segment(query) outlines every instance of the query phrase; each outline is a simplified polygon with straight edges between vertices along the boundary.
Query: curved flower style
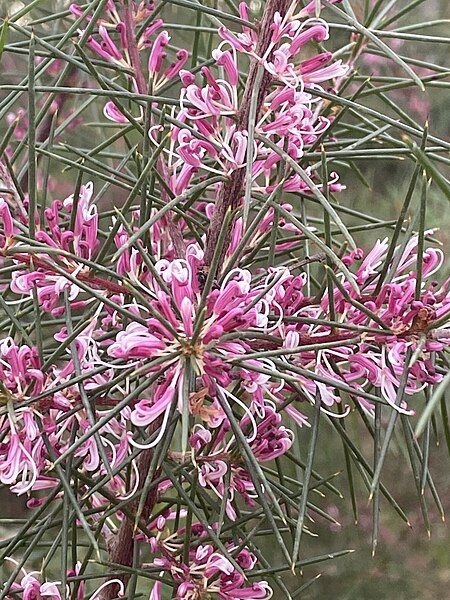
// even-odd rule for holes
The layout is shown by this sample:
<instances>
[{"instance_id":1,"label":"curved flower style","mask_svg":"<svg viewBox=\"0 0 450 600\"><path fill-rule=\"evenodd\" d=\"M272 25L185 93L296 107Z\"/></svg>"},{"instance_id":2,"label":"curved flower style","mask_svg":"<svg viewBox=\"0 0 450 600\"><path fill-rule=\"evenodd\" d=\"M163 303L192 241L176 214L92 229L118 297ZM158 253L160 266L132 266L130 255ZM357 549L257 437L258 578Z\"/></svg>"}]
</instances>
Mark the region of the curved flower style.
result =
<instances>
[{"instance_id":1,"label":"curved flower style","mask_svg":"<svg viewBox=\"0 0 450 600\"><path fill-rule=\"evenodd\" d=\"M71 444L71 430L75 429L81 434L89 430L93 422L83 408L79 390L69 382L74 373L73 361L69 361L62 369L51 368L47 373L43 372L36 348L17 346L10 337L0 342L0 373L3 403L8 410L0 416L0 481L18 495L51 488L56 485L57 480L46 475L54 457L63 453ZM113 468L122 463L128 452L128 436L125 429L128 421L128 408L118 418L112 417L98 433ZM101 460L97 444L92 438L88 438L76 451L76 456L83 458L82 468L88 472L107 472ZM106 381L105 377L95 376L85 382L86 389L91 389ZM82 360L86 348L81 339L78 347L80 364L89 372L90 364ZM117 493L125 494L124 481L118 476L111 483ZM53 456L49 456L48 447L52 448ZM41 501L30 501L34 507ZM67 382L59 392L62 382Z\"/></svg>"},{"instance_id":2,"label":"curved flower style","mask_svg":"<svg viewBox=\"0 0 450 600\"><path fill-rule=\"evenodd\" d=\"M176 587L176 598L180 600L190 600L209 594L224 600L242 599L257 600L267 600L272 597L272 591L266 581L262 581L251 584L245 580L242 572L251 575L251 571L257 563L256 557L245 547L234 554L235 565L211 544L207 543L199 543L196 548L189 552L189 561L184 561L180 556L178 551L182 548L177 540L185 531L181 530L165 538L159 533L156 537L151 539L151 545L153 552L160 552L161 556L154 559L152 566L161 568L161 574L167 573L173 580ZM192 525L192 539L200 542L207 534L200 522ZM162 584L158 582L154 585L150 598L154 600L162 600ZM230 554L239 547L228 542L227 549ZM164 528L165 519L161 517L158 527L161 532ZM239 573L236 564L241 569ZM216 523L213 528L218 528Z\"/></svg>"},{"instance_id":3,"label":"curved flower style","mask_svg":"<svg viewBox=\"0 0 450 600\"><path fill-rule=\"evenodd\" d=\"M225 480L228 479L228 490L229 498L226 505L227 513L230 519L236 519L236 514L232 503L235 493L241 495L249 506L254 506L253 496L255 492L253 481L249 471L243 466L243 462L236 444L235 436L229 436L230 424L226 419L213 439L211 432L201 425L197 426L189 441L199 473L199 482L203 487L211 489L219 498L223 498L226 491ZM281 456L291 447L293 439L293 433L282 425L281 415L270 405L265 407L265 416L259 419L255 418L249 413L240 421L240 426L247 438L250 447L256 459L262 463L270 461Z\"/></svg>"},{"instance_id":4,"label":"curved flower style","mask_svg":"<svg viewBox=\"0 0 450 600\"><path fill-rule=\"evenodd\" d=\"M72 344L64 327L54 337L67 347L67 359L42 371L37 349L18 345L10 338L2 340L0 369L4 401L11 408L1 416L0 479L18 494L53 487L56 481L45 473L54 459L48 456L48 444L57 457L71 450L70 431L75 427L83 441L77 444L75 453L85 471L106 474L105 456L115 469L129 458L133 446L141 446L134 429L157 424L157 432L143 447L153 447L164 437L173 409L196 424L196 436L206 440L217 429L210 451L218 460L203 461L200 442L185 431L184 443L196 449L202 484L217 494L223 494L227 463L220 458L231 441L224 438L229 425L225 410L230 405L243 412L242 422L250 446L260 462L282 455L289 447L293 436L280 425L282 412L301 427L309 422L299 403L314 403L319 392L322 411L335 415L332 408L341 401L339 391L347 392L372 416L375 397L369 390L379 389L379 397L398 411L409 415L414 411L399 394L401 388L407 397L441 381L442 375L434 366L434 355L448 346L450 335L446 327L433 334L434 325L450 313L448 282L440 289L431 278L442 263L441 251L430 248L423 252L419 287L416 270L418 263L416 237L395 254L384 281L379 272L389 249L388 240L379 241L366 256L360 248L343 257L343 263L354 270L359 291L341 274L337 274L333 296L309 297L306 292L307 275L280 266L256 275L243 268L230 269L204 294L203 252L197 241L188 244L184 258L161 258L150 268L141 251L128 246L130 230L116 226L115 242L119 250L109 271L130 282L131 288L92 273L87 263L77 261L95 257L98 246L98 213L91 204L92 185L81 187L79 198L53 203L46 213L47 228L37 230L41 250L29 261L21 243L15 241L10 208L2 213L3 234L17 270L12 273L11 291L30 298L36 289L39 305L57 315L63 313L61 294L64 289L73 312L94 301L75 282L86 281L108 305L100 303L89 323ZM235 490L250 502L255 487L248 471L240 465L232 466L230 494ZM155 378L152 387L140 393L117 414L113 405L134 388L134 370ZM83 376L85 392L111 408L89 414L78 386L70 383L74 377ZM175 250L164 242L164 232L160 224L151 228L153 251L170 256ZM270 210L254 234L253 244L258 244L274 216ZM242 221L237 220L227 257L231 258L239 244ZM94 439L87 434L96 419L106 416L112 412ZM335 321L364 331L338 330L328 323L332 303ZM111 480L111 486L123 496L129 490L120 476ZM262 452L256 441L261 435L272 451ZM134 462L131 490L140 484ZM70 226L61 220L64 214L70 216ZM138 294L128 303L128 290ZM40 433L47 433L47 446ZM231 500L226 509L233 512ZM134 216L137 228L139 211ZM296 231L286 224L286 231Z\"/></svg>"}]
</instances>

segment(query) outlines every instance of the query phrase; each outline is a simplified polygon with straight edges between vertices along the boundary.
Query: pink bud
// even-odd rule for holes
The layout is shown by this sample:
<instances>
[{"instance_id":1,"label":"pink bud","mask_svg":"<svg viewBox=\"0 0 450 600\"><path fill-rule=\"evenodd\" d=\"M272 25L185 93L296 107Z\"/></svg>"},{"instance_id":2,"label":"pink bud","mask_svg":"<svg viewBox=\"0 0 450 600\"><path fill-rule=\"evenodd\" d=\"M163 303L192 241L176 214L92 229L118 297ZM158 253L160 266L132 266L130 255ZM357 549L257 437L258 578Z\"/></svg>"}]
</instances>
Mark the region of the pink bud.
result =
<instances>
[{"instance_id":1,"label":"pink bud","mask_svg":"<svg viewBox=\"0 0 450 600\"><path fill-rule=\"evenodd\" d=\"M190 72L186 70L180 70L180 78L184 86L186 87L195 83L195 76Z\"/></svg>"},{"instance_id":2,"label":"pink bud","mask_svg":"<svg viewBox=\"0 0 450 600\"><path fill-rule=\"evenodd\" d=\"M223 52L217 49L212 52L212 55L218 65L223 67L227 75L229 81L231 85L236 86L238 82L239 75L236 63L230 51Z\"/></svg>"},{"instance_id":3,"label":"pink bud","mask_svg":"<svg viewBox=\"0 0 450 600\"><path fill-rule=\"evenodd\" d=\"M166 55L164 49L168 44L170 40L170 37L167 31L162 31L157 37L154 43L149 57L148 66L149 72L153 74L157 73L161 70L162 62Z\"/></svg>"},{"instance_id":4,"label":"pink bud","mask_svg":"<svg viewBox=\"0 0 450 600\"><path fill-rule=\"evenodd\" d=\"M307 30L300 33L295 37L291 44L290 49L291 56L297 54L300 49L309 42L313 40L319 42L323 41L327 39L329 35L328 31L328 27L323 24L319 23L308 28Z\"/></svg>"},{"instance_id":5,"label":"pink bud","mask_svg":"<svg viewBox=\"0 0 450 600\"><path fill-rule=\"evenodd\" d=\"M104 26L100 25L99 28L99 33L102 38L102 48L115 59L119 61L122 59L122 55L115 44L112 40L107 30Z\"/></svg>"},{"instance_id":6,"label":"pink bud","mask_svg":"<svg viewBox=\"0 0 450 600\"><path fill-rule=\"evenodd\" d=\"M317 4L315 0L312 0L308 5L301 10L298 14L299 17L306 17L310 15L315 13ZM341 2L343 0L330 0L328 1L332 4Z\"/></svg>"},{"instance_id":7,"label":"pink bud","mask_svg":"<svg viewBox=\"0 0 450 600\"><path fill-rule=\"evenodd\" d=\"M177 54L177 61L171 64L165 72L164 77L169 80L179 73L182 68L186 62L189 56L188 51L184 49L180 49Z\"/></svg>"},{"instance_id":8,"label":"pink bud","mask_svg":"<svg viewBox=\"0 0 450 600\"><path fill-rule=\"evenodd\" d=\"M79 4L72 3L74 4L70 4L69 9L70 12L77 17L81 17L83 13L83 11Z\"/></svg>"},{"instance_id":9,"label":"pink bud","mask_svg":"<svg viewBox=\"0 0 450 600\"><path fill-rule=\"evenodd\" d=\"M11 238L14 232L14 228L12 216L8 205L6 201L2 198L0 198L0 217L2 221L3 225L3 231L6 238Z\"/></svg>"},{"instance_id":10,"label":"pink bud","mask_svg":"<svg viewBox=\"0 0 450 600\"><path fill-rule=\"evenodd\" d=\"M157 19L145 29L143 36L146 38L148 38L159 29L164 25L164 21L161 19Z\"/></svg>"}]
</instances>

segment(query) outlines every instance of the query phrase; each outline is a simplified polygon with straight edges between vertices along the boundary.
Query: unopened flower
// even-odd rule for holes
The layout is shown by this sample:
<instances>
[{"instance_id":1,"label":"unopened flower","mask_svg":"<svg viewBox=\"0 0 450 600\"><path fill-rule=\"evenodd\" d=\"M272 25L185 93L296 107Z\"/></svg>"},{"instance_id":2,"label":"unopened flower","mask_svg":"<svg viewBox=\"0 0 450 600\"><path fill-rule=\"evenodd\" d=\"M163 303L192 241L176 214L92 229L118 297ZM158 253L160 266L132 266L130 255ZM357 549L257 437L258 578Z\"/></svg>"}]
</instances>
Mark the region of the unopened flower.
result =
<instances>
[{"instance_id":1,"label":"unopened flower","mask_svg":"<svg viewBox=\"0 0 450 600\"><path fill-rule=\"evenodd\" d=\"M152 544L154 551L161 551L161 556L154 559L152 566L159 567L162 574L166 574L173 579L176 591L175 598L182 600L193 600L204 595L213 595L224 600L244 599L255 600L267 600L272 597L272 591L267 582L263 581L249 583L230 561L211 544L202 542L189 552L189 562L184 562L179 553L179 545L176 540L181 531L166 538L158 535L158 541ZM256 557L246 548L242 548L234 557L235 561L246 573L250 574L257 561ZM163 588L160 582L155 583L150 596L151 600L161 600ZM200 541L205 534L203 527L199 524L193 524L191 535ZM227 549L231 554L235 548L232 543L227 543Z\"/></svg>"}]
</instances>

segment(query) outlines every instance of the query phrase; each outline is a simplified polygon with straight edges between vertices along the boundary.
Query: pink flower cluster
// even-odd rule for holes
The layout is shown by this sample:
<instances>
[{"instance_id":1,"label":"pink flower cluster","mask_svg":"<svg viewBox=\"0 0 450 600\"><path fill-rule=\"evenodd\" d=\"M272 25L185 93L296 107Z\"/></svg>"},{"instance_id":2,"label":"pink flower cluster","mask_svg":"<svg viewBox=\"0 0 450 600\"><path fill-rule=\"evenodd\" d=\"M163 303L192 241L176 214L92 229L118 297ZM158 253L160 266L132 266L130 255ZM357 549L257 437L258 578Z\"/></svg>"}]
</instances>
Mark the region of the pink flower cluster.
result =
<instances>
[{"instance_id":1,"label":"pink flower cluster","mask_svg":"<svg viewBox=\"0 0 450 600\"><path fill-rule=\"evenodd\" d=\"M248 153L248 123L238 126L237 121L242 100L239 88L239 54L246 54L259 63L262 70L271 75L272 86L263 99L261 115L255 125L255 132L265 136L282 150L285 146L293 160L301 160L305 146L313 144L326 132L332 118L321 116L322 100L313 93L322 84L344 76L349 69L341 60L335 61L331 52L322 52L310 58L303 58L306 48L312 42L325 42L329 36L328 24L320 18L310 16L316 11L310 5L295 15L291 10L285 17L276 12L271 29L272 41L263 56L258 55L258 33L248 27L243 27L242 33L234 33L224 27L218 29L223 42L213 51L214 68L202 67L200 71L202 82L191 72L183 69L188 57L186 49L179 50L174 61L167 66L167 50L170 40L169 32L162 29L164 22L159 18L145 28L137 43L138 53L150 48L145 71L145 81L151 76L152 92L156 93L178 74L181 78L182 88L179 99L180 109L175 113L176 124L172 127L170 148L166 149L168 180L171 191L177 195L183 194L196 174L209 173L228 174L245 166ZM98 39L91 35L88 40L89 47L104 60L134 69L125 32L125 26L112 1L107 6L107 17L99 22ZM281 158L262 141L255 141L252 177L255 190L271 190L271 182ZM128 123L128 116L111 100L104 107L106 117L118 123ZM307 193L311 190L298 174L288 177L284 184L286 191ZM342 189L336 173L330 173L329 188L337 192ZM151 15L151 8L138 8L135 14L136 23ZM155 124L150 128L149 137L158 146L160 126ZM239 6L241 19L249 20L248 7L243 1ZM82 8L72 3L71 10L74 15L82 16ZM134 90L140 91L137 81L133 79ZM136 118L143 119L142 108ZM314 173L307 169L308 174L314 177Z\"/></svg>"},{"instance_id":2,"label":"pink flower cluster","mask_svg":"<svg viewBox=\"0 0 450 600\"><path fill-rule=\"evenodd\" d=\"M47 210L45 223L36 233L39 251L31 256L21 250L23 244L14 240L14 220L9 205L4 200L0 227L13 268L10 289L21 302L31 302L34 292L42 309L61 316L69 304L74 314L89 307L92 316L71 344L66 326L54 334L54 340L65 345L65 354L44 367L37 349L5 337L0 344L0 374L5 408L0 417L0 480L18 494L51 487L57 482L48 472L54 459L70 448L70 431L76 426L79 437L110 410L112 415L98 431L98 438L89 437L75 450L87 472L106 473L101 454L106 455L112 467L119 467L135 446L143 446L139 429L158 422L158 434L143 447L155 446L164 436L173 410L183 415L190 414L196 424L189 439L203 487L222 495L224 478L235 441L225 409L228 405L244 412L239 424L256 458L265 462L283 454L292 444L292 433L281 425L282 414L300 426L307 424L307 410L302 409L320 393L323 411L329 411L340 401L339 390L348 393L371 415L374 406L370 390L378 388L380 399L407 414L414 411L403 402L397 406L397 396L403 374L407 369L406 395L413 395L443 378L434 366L433 355L448 346L450 330L441 327L435 336L433 323L450 313L450 295L447 282L440 288L432 278L442 263L442 251L426 248L421 261L421 285L417 296L417 236L396 253L388 279L379 284L380 270L388 250L388 240L379 241L369 253L357 250L344 257L342 262L354 271L354 282L338 273L333 296L311 297L306 294L306 275L282 266L254 272L239 267L226 271L205 296L204 292L203 251L195 240L187 246L185 258L160 258L150 269L141 252L126 245L130 233L120 228L114 240L124 252L117 254L107 273L118 273L117 279L94 272L84 261L94 257L100 246L95 205L91 205L92 185L82 186L78 200L55 201ZM230 501L235 491L251 503L253 479L239 461L231 464ZM113 407L137 385L136 370L155 382L118 412ZM90 416L74 378L82 376L84 393L95 397L97 409ZM137 485L136 475L128 490L119 473L110 483L115 492L124 496ZM329 323L332 305L338 328Z\"/></svg>"},{"instance_id":3,"label":"pink flower cluster","mask_svg":"<svg viewBox=\"0 0 450 600\"><path fill-rule=\"evenodd\" d=\"M169 514L160 518L153 524L156 531L156 536L150 539L150 543L153 553L161 555L156 557L150 565L161 568L161 575L168 574L173 580L176 586L176 593L174 597L178 600L191 600L209 595L225 600L267 600L272 597L272 591L266 581L250 583L245 576L250 575L257 562L257 557L245 547L236 552L239 546L230 542L226 544L227 551L234 557L234 564L208 541L208 533L200 523L193 523L191 530L191 538L192 548L189 552L188 561L180 557L183 545L180 541L186 532L182 529L168 535L165 529L167 520L174 517ZM151 593L150 600L161 600L163 586L161 582L156 582ZM217 531L219 525L214 523L213 528Z\"/></svg>"},{"instance_id":4,"label":"pink flower cluster","mask_svg":"<svg viewBox=\"0 0 450 600\"><path fill-rule=\"evenodd\" d=\"M348 68L328 52L305 55L312 42L324 43L330 35L327 23L315 15L317 1L295 13L295 1L286 15L275 14L270 27L270 41L262 53L259 32L245 25L239 33L220 27L221 44L213 51L213 66L201 68L200 75L186 70L187 52L181 49L170 64L167 59L170 37L161 18L151 23L153 8L149 3L128 2L128 18L109 0L86 45L100 58L128 73L137 94L143 94L136 58L147 56L145 75L156 94L178 76L182 87L160 159L161 194L145 216L134 204L124 217L98 213L92 182L64 200L53 199L30 226L22 205L0 196L0 255L8 273L7 308L17 305L26 313L37 306L48 329L47 339L35 339L33 329L16 326L0 340L0 482L17 495L27 495L29 509L42 505L44 493L63 494L56 468L69 456L81 476L76 494L87 503L89 527L100 523L106 540L129 518L120 512L104 522L99 517L106 499L135 500L144 485L136 454L168 443L167 458L189 464L203 494L223 500L223 510L233 522L240 506L253 507L258 495L255 472L242 448L243 443L257 463L267 463L288 453L298 427L308 426L310 407L320 400L320 411L336 419L347 415L352 406L340 407L343 394L372 417L376 400L407 416L414 412L415 396L443 379L435 357L450 344L450 283L438 284L433 277L443 263L442 251L429 246L422 250L416 235L390 253L389 239L379 240L369 252L357 248L327 267L334 286L324 285L312 296L308 272L294 260L284 261L283 252L293 250L308 229L296 227L295 205L280 201L285 220L271 206L251 230L238 209L217 268L205 258L209 239L202 226L211 221L226 183L252 159L250 193L269 195L275 190L304 195L311 193L310 185L297 173L281 178L282 151L299 164L307 148L325 136L332 119L324 116L319 89L346 75ZM212 595L226 600L271 598L272 592L266 581L251 583L242 574L253 569L258 559L235 538L221 547L213 539L223 524L216 524L208 531L194 522L189 553L182 546L186 528L179 528L180 510L172 533L167 533L169 513L149 525L155 536L146 539L154 556L151 566L173 582L176 599L192 600ZM241 65L250 59L258 66L254 92L258 96L258 76L267 79L255 124L241 122ZM27 574L10 589L25 599L66 597L58 583L42 582L36 573ZM130 119L117 103L107 102L105 116L121 125ZM334 192L342 189L335 172L322 184L312 167L305 167L306 175ZM259 248L267 247L276 256L269 268L255 258ZM126 17L145 28L131 47ZM172 483L159 473L154 493L159 501ZM162 126L150 122L149 141L160 146ZM215 187L188 195L212 175ZM95 477L105 484L94 492L83 482ZM150 600L162 598L162 583L155 582ZM180 199L177 214L169 212L165 202ZM240 19L249 20L247 5L240 3ZM79 19L84 9L74 3L69 10ZM229 208L240 207L237 196ZM123 580L114 580L122 593ZM181 486L189 480L180 473Z\"/></svg>"},{"instance_id":5,"label":"pink flower cluster","mask_svg":"<svg viewBox=\"0 0 450 600\"><path fill-rule=\"evenodd\" d=\"M79 390L76 385L71 385L70 380L75 374L73 360L69 359L58 368L54 364L44 373L36 349L25 345L19 346L10 338L4 338L0 345L0 358L1 396L6 410L0 415L0 481L18 495L55 487L57 479L49 475L53 455L57 457L70 445L71 431L74 427L82 436L92 424L82 403ZM106 426L98 432L111 466L120 465L128 451L128 435L126 429L128 411L126 410L116 418L111 418ZM88 472L106 472L100 460L98 447L93 438L88 438L75 453L83 459L83 468ZM83 372L91 372L86 356L89 351L87 337L81 336L77 341L77 351ZM94 389L109 379L103 374L85 378L85 390ZM118 476L111 481L112 489L119 494L125 483ZM29 502L30 507L38 505L43 501L33 498ZM58 340L64 340L64 332L55 335ZM54 454L48 454L49 446ZM97 411L97 417L101 416L101 411Z\"/></svg>"},{"instance_id":6,"label":"pink flower cluster","mask_svg":"<svg viewBox=\"0 0 450 600\"><path fill-rule=\"evenodd\" d=\"M151 92L156 93L178 74L185 64L188 58L188 51L184 49L179 50L174 61L169 64L167 60L167 47L170 42L171 38L167 30L161 30L165 22L159 17L145 28L137 41L136 47L138 52L149 50L147 64L145 84L147 84L148 76L151 76ZM132 51L129 46L130 42L127 36L127 26L117 8L113 1L106 2L104 18L98 21L98 35L92 35L88 37L87 44L92 51L107 62L133 70L135 66L133 62ZM138 26L150 18L155 8L153 3L142 2L137 7L134 1L131 5L133 24ZM119 123L126 123L127 119L114 102L110 101L105 104L104 113L107 118ZM81 17L83 13L83 8L77 4L70 4L70 11L77 17ZM147 90L139 89L139 83L133 77L133 86L136 91L142 93ZM84 34L84 30L79 30L80 37ZM142 120L142 111L138 118Z\"/></svg>"},{"instance_id":7,"label":"pink flower cluster","mask_svg":"<svg viewBox=\"0 0 450 600\"><path fill-rule=\"evenodd\" d=\"M234 435L230 435L230 423L225 419L213 436L210 430L198 423L189 441L193 454L193 458L198 468L200 485L213 491L219 498L223 498L226 492L224 482L227 472L230 474L228 489L229 498L226 505L227 513L230 519L236 519L236 514L232 501L236 493L240 495L250 507L255 505L252 497L255 493L254 483L248 469L243 465ZM263 417L259 418L250 412L241 420L240 426L246 436L250 447L256 459L261 463L268 462L282 455L291 447L293 440L293 433L282 425L281 415L270 404L266 404Z\"/></svg>"},{"instance_id":8,"label":"pink flower cluster","mask_svg":"<svg viewBox=\"0 0 450 600\"><path fill-rule=\"evenodd\" d=\"M64 593L60 592L61 585L60 581L51 582L47 580L43 582L39 572L35 571L27 573L23 567L21 568L22 576L20 581L13 582L10 589L13 595L7 595L5 600L13 600L19 597L23 600L63 600L70 597L71 591L69 585ZM98 598L101 591L106 587L112 584L117 584L119 588L118 596L123 596L124 592L123 585L120 580L115 579L106 582L99 587L90 597L91 600ZM76 596L77 600L85 600L85 581L80 581ZM79 575L81 563L77 562L75 570L68 570L67 577ZM7 556L6 560L14 565L19 564L13 559Z\"/></svg>"},{"instance_id":9,"label":"pink flower cluster","mask_svg":"<svg viewBox=\"0 0 450 600\"><path fill-rule=\"evenodd\" d=\"M183 86L180 98L181 110L177 116L178 121L189 125L189 129L179 126L173 127L169 161L172 173L171 187L175 194L182 194L194 175L202 171L229 173L245 166L249 153L247 123L242 127L237 124L241 102L239 91L239 54L246 54L259 63L261 69L271 75L273 84L263 98L261 115L255 124L255 134L262 134L282 149L286 147L289 154L295 161L301 159L305 146L312 144L325 133L331 121L321 115L322 102L312 91L322 83L344 76L348 69L341 61L334 61L332 53L324 52L307 59L301 59L305 48L311 41L322 42L330 37L327 23L317 18L299 19L306 14L302 12L297 16L288 13L285 17L276 12L272 28L272 40L263 56L258 55L258 33L246 26L238 35L223 27L218 30L223 41L212 53L216 68L202 67L201 72L204 82L200 84L195 76L186 70L180 73ZM252 168L254 190L271 190L271 182L281 158L261 140L254 139L254 160ZM284 185L286 191L309 193L309 187L297 174L287 179ZM331 173L330 185L333 190L341 190L336 173ZM247 4L240 3L240 17L249 20ZM156 126L150 134L156 144Z\"/></svg>"},{"instance_id":10,"label":"pink flower cluster","mask_svg":"<svg viewBox=\"0 0 450 600\"><path fill-rule=\"evenodd\" d=\"M11 589L11 591L15 592L14 597L17 593L21 593L21 598L24 600L34 600L38 599L47 600L61 600L62 597L57 586L61 582L47 582L41 583L39 579L34 575L39 575L36 573L30 573L23 576L20 583L14 583ZM8 599L14 596L7 596Z\"/></svg>"}]
</instances>

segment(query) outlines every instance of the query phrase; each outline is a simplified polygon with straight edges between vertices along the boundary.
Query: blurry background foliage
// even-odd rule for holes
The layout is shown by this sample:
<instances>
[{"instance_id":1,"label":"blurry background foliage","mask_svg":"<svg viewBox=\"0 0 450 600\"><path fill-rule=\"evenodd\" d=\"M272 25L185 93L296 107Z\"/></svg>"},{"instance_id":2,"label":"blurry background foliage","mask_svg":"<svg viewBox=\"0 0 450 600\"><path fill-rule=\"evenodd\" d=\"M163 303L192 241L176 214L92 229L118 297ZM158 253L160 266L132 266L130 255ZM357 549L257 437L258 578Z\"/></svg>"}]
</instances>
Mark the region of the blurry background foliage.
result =
<instances>
[{"instance_id":1,"label":"blurry background foliage","mask_svg":"<svg viewBox=\"0 0 450 600\"><path fill-rule=\"evenodd\" d=\"M372 510L367 499L367 492L357 472L353 470L357 511L357 525L351 503L342 443L325 418L320 427L315 469L326 476L342 471L332 482L342 491L343 498L331 495L321 501L323 507L339 521L340 526L317 521L311 527L318 537L304 537L305 555L317 555L352 547L355 553L307 570L307 578L322 575L302 598L334 598L338 600L389 600L398 599L443 600L450 597L450 541L448 527L442 521L433 503L429 502L431 537L424 527L403 440L399 437L393 441L383 472L383 481L408 515L411 527L407 526L384 500L379 544L375 558L371 557ZM413 170L412 160L397 158L368 158L351 163L330 161L347 188L336 197L342 206L362 211L382 220L397 219ZM428 120L431 133L450 142L450 96L448 92L449 79L442 78L443 85L427 86L425 93L412 86L386 92L388 98L421 127ZM385 1L383 5L390 6L386 19L412 3L418 5L387 29L423 24L407 30L419 34L448 37L450 26L450 0L427 0L420 2L409 0ZM98 144L106 134L110 135L118 126L105 120L102 113L103 99L89 103L81 119L58 138L58 153L75 161L79 156L70 147L89 149ZM401 55L434 64L450 71L449 44L399 40L394 37L383 40ZM440 228L436 235L450 257L450 212L448 199L433 185L428 196L427 226ZM431 456L430 466L446 512L450 515L450 474L444 433L440 431ZM369 75L373 75L373 85L384 85L380 77L407 77L392 61L368 51L356 63L356 86ZM195 12L167 2L163 14L174 46L192 48L193 30L171 28L169 24L197 25ZM24 43L22 52L3 52L0 75L0 85L18 83L27 73L27 47ZM52 159L51 173L54 184L48 192L49 197L63 198L72 193L77 173ZM367 456L371 457L372 441L357 412L346 418L346 426L358 447L367 450ZM25 501L2 490L1 495L1 516L6 519L23 515ZM70 3L65 0L43 0L32 12L33 20L67 9ZM218 38L206 32L199 38L198 59L208 57ZM36 26L39 35L50 36L71 20L69 15L66 20L44 22ZM385 114L399 118L394 109L373 95L364 99L364 103ZM340 47L348 42L348 31L334 27L326 48ZM353 234L359 245L366 249L383 233L370 230ZM0 0L0 16L15 13L30 2ZM122 191L112 186L102 200L103 206L120 205ZM74 95L65 99L64 110L66 114L87 100L82 96ZM77 73L76 87L96 87L86 74ZM224 0L202 0L201 4L228 10L230 3ZM366 0L349 0L355 12L360 17ZM310 433L304 429L298 443L307 451ZM361 225L361 219L347 214L347 225ZM10 30L8 44L23 40ZM258 13L262 3L253 1L250 6ZM112 154L106 161L112 167L118 162ZM439 277L448 275L450 268L448 262ZM178 88L172 87L167 94L176 97ZM29 22L31 18L29 14L20 21L21 26ZM428 75L430 70L417 68L419 75ZM448 176L450 169L441 163L442 172ZM447 20L428 27L429 21ZM0 134L4 132L8 123L2 122ZM102 182L93 177L94 185L101 186ZM35 566L39 569L39 556L35 556ZM328 19L334 23L333 15L328 12ZM0 89L0 99L6 95ZM345 123L353 123L350 116ZM50 83L51 74L45 77Z\"/></svg>"}]
</instances>

